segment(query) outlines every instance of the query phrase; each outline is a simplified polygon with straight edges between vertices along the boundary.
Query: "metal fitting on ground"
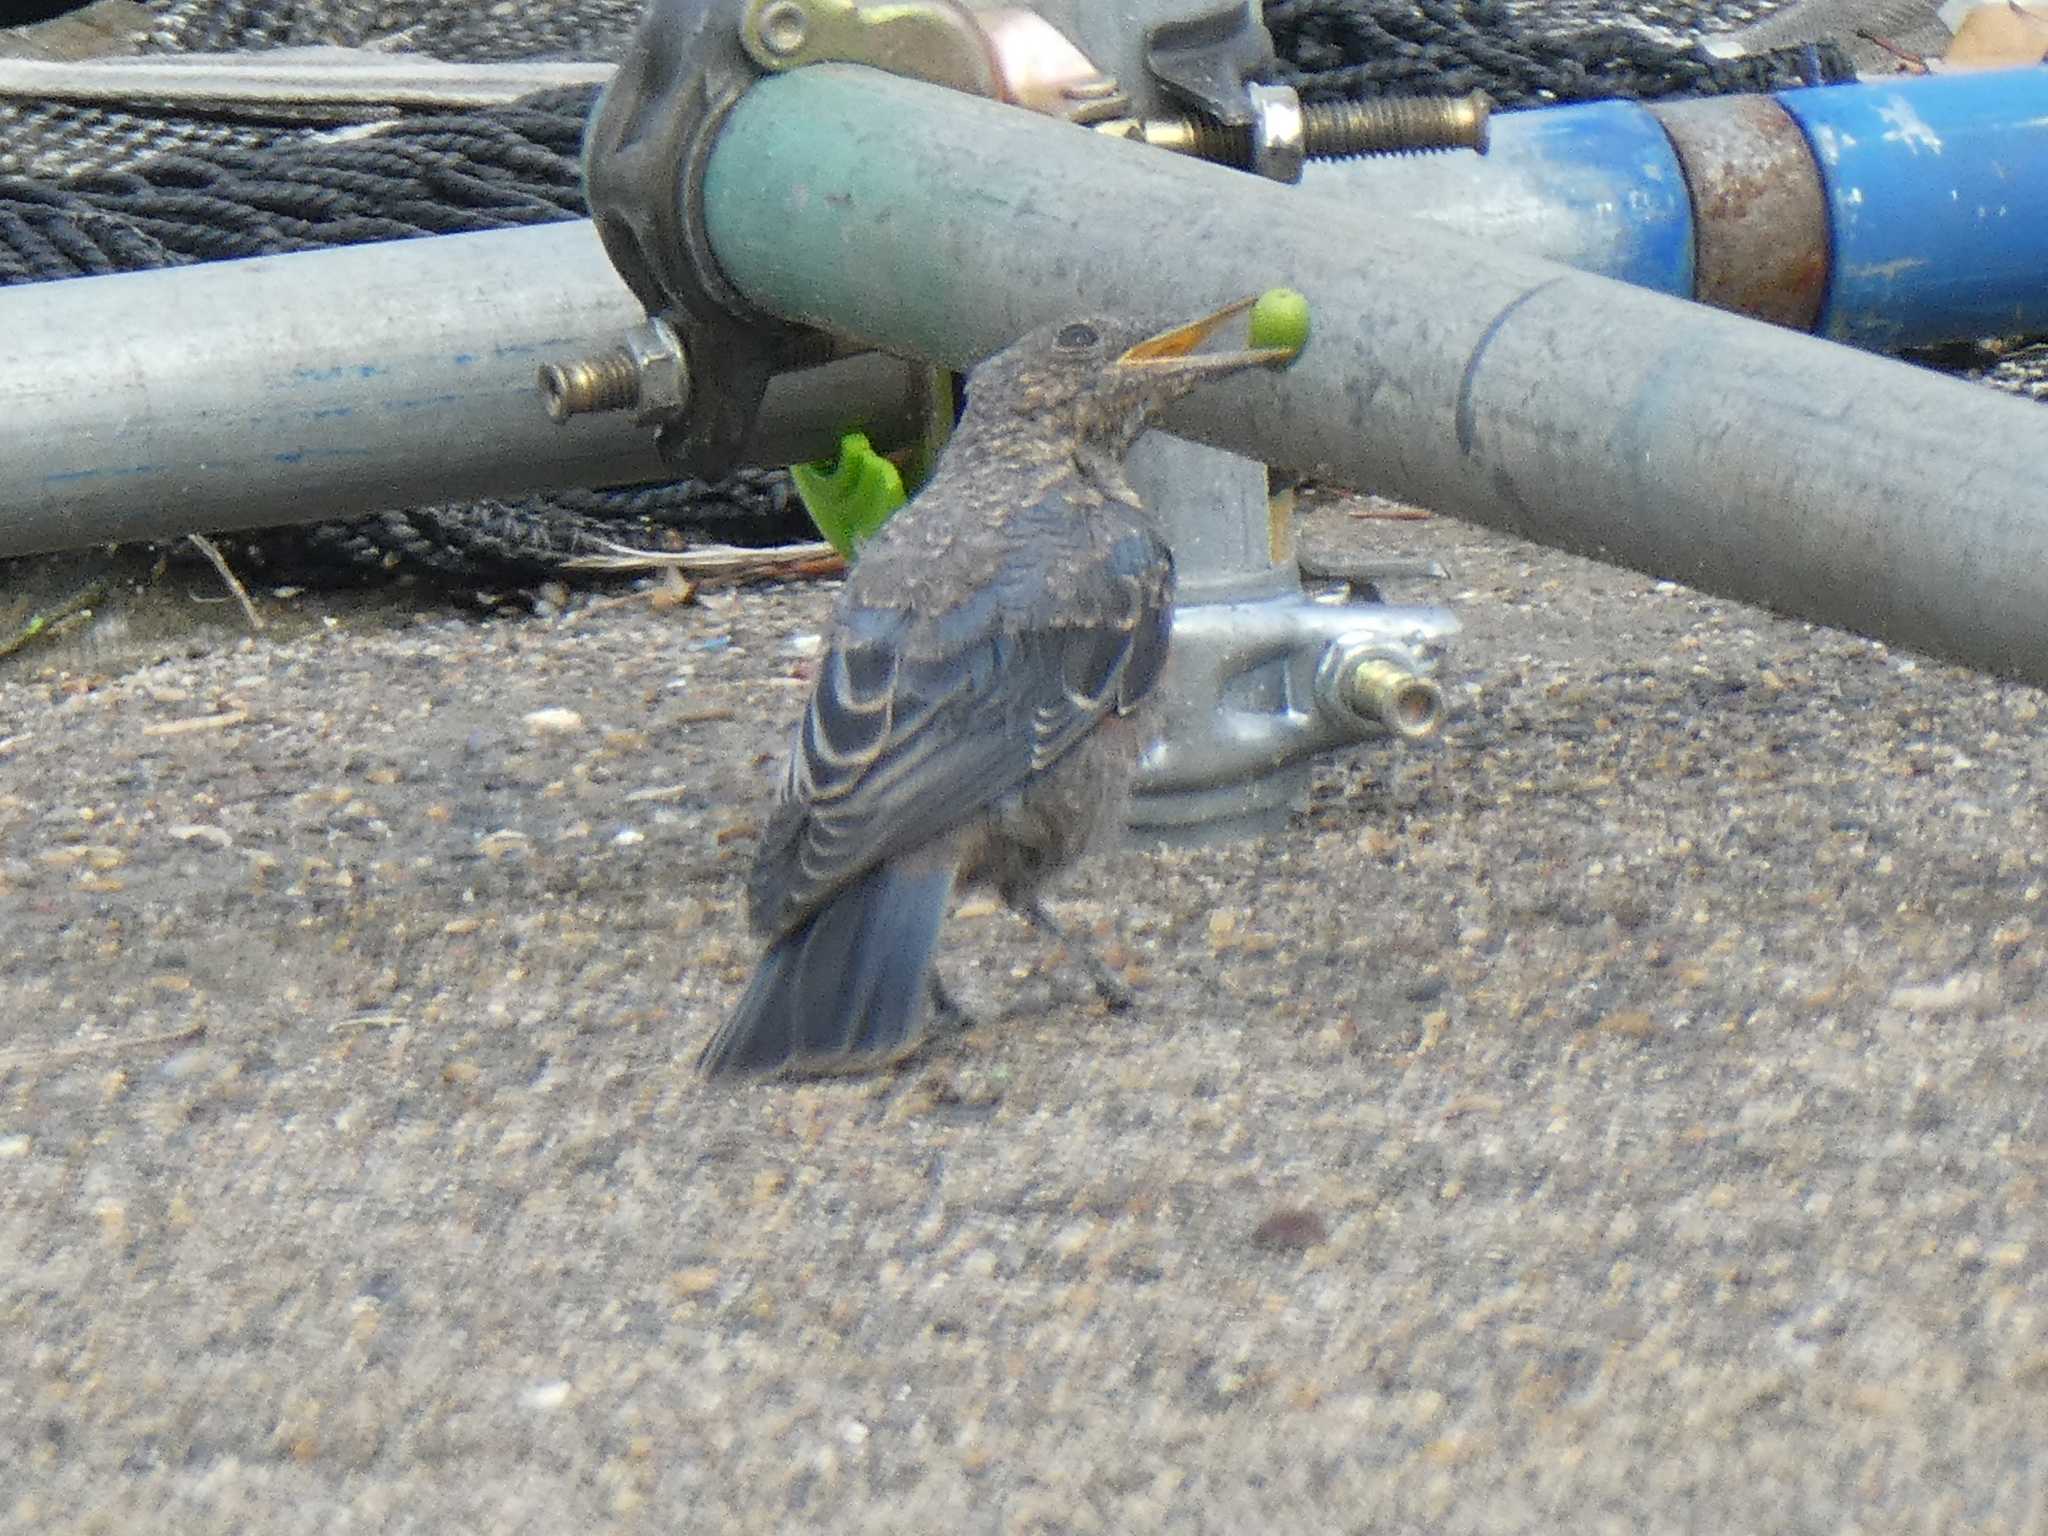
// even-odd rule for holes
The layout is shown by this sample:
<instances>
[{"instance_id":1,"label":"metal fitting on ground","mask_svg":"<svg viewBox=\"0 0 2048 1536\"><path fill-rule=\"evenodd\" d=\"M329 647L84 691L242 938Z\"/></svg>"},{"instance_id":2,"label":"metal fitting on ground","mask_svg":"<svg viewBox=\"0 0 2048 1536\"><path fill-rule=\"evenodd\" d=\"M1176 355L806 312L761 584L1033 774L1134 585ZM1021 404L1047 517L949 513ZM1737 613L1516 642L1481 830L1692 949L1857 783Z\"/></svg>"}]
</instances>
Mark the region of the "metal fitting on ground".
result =
<instances>
[{"instance_id":1,"label":"metal fitting on ground","mask_svg":"<svg viewBox=\"0 0 2048 1536\"><path fill-rule=\"evenodd\" d=\"M1185 601L1175 610L1170 660L1158 692L1160 718L1174 723L1166 738L1150 745L1142 759L1131 823L1158 835L1181 837L1200 826L1251 825L1284 814L1307 787L1307 758L1385 730L1406 741L1433 733L1445 714L1443 696L1426 675L1459 627L1456 616L1439 607L1314 601L1296 591L1242 601ZM1362 658L1393 665L1403 676L1387 691L1386 708L1394 723L1344 702L1336 680Z\"/></svg>"},{"instance_id":2,"label":"metal fitting on ground","mask_svg":"<svg viewBox=\"0 0 2048 1536\"><path fill-rule=\"evenodd\" d=\"M658 426L681 418L690 398L688 361L678 335L664 320L651 319L625 333L620 346L608 352L539 367L537 381L547 413L558 424L575 416L632 409L637 424Z\"/></svg>"},{"instance_id":3,"label":"metal fitting on ground","mask_svg":"<svg viewBox=\"0 0 2048 1536\"><path fill-rule=\"evenodd\" d=\"M1316 676L1317 703L1343 719L1383 729L1401 739L1413 741L1426 739L1438 733L1447 710L1443 692L1436 682L1381 646L1340 642L1329 647Z\"/></svg>"}]
</instances>

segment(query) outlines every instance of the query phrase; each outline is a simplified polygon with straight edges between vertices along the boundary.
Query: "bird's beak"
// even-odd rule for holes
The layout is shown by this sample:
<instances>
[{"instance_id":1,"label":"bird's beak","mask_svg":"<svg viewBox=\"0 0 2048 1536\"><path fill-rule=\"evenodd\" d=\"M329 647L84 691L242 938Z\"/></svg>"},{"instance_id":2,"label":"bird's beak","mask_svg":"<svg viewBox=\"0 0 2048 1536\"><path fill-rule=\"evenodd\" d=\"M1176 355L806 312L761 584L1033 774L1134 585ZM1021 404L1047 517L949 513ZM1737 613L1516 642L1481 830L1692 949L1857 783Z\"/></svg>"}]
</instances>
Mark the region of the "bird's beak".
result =
<instances>
[{"instance_id":1,"label":"bird's beak","mask_svg":"<svg viewBox=\"0 0 2048 1536\"><path fill-rule=\"evenodd\" d=\"M1130 376L1183 379L1194 382L1258 366L1278 366L1292 361L1299 354L1296 348L1245 348L1197 354L1195 350L1229 321L1251 309L1258 296L1248 296L1198 320L1168 329L1130 347L1116 359L1117 370Z\"/></svg>"}]
</instances>

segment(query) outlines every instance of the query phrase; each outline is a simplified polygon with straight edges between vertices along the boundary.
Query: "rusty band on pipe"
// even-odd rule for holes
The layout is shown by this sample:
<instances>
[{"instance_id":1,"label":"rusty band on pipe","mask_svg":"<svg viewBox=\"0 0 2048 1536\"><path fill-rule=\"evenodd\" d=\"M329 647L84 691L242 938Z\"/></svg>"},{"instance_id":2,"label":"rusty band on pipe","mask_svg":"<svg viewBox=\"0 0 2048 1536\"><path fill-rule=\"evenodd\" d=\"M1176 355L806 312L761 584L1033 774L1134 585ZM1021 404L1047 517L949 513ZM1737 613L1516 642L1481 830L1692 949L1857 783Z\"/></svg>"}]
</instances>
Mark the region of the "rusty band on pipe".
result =
<instances>
[{"instance_id":1,"label":"rusty band on pipe","mask_svg":"<svg viewBox=\"0 0 2048 1536\"><path fill-rule=\"evenodd\" d=\"M1649 109L1669 137L1686 178L1694 216L1696 300L1804 332L1815 327L1827 291L1829 240L1825 198L1817 166L1800 127L1776 100L1763 94L1651 105Z\"/></svg>"}]
</instances>

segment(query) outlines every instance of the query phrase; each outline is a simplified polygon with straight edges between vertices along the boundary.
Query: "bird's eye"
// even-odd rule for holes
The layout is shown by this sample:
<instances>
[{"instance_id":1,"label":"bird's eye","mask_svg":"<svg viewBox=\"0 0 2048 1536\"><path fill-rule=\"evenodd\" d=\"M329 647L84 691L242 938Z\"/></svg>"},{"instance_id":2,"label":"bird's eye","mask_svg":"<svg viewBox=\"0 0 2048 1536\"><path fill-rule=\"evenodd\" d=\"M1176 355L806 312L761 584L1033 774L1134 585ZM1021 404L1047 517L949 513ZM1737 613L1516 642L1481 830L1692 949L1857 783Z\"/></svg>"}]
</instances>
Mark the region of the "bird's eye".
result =
<instances>
[{"instance_id":1,"label":"bird's eye","mask_svg":"<svg viewBox=\"0 0 2048 1536\"><path fill-rule=\"evenodd\" d=\"M1056 340L1059 347L1066 350L1079 350L1095 346L1101 338L1094 327L1086 323L1076 322L1066 326L1059 331Z\"/></svg>"}]
</instances>

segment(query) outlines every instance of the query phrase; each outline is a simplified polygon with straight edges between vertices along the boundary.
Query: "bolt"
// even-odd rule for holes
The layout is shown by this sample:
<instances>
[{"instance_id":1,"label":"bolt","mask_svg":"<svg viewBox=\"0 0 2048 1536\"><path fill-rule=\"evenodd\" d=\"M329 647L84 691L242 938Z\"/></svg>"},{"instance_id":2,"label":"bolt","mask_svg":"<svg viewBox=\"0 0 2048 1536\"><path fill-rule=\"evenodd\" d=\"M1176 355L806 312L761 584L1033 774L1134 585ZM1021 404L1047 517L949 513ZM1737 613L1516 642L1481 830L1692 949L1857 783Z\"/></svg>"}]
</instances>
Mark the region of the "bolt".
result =
<instances>
[{"instance_id":1,"label":"bolt","mask_svg":"<svg viewBox=\"0 0 2048 1536\"><path fill-rule=\"evenodd\" d=\"M1376 726L1404 740L1423 740L1437 733L1448 708L1441 688L1420 668L1425 664L1411 647L1389 647L1371 640L1338 640L1325 650L1315 672L1314 693L1319 705L1337 719L1359 732Z\"/></svg>"},{"instance_id":2,"label":"bolt","mask_svg":"<svg viewBox=\"0 0 2048 1536\"><path fill-rule=\"evenodd\" d=\"M1460 97L1391 97L1359 102L1320 102L1301 105L1303 146L1309 159L1338 159L1376 153L1406 153L1465 148L1485 152L1491 103L1482 92ZM1101 128L1175 152L1250 170L1256 160L1251 127L1231 126L1206 117L1173 115L1139 120L1120 119Z\"/></svg>"},{"instance_id":3,"label":"bolt","mask_svg":"<svg viewBox=\"0 0 2048 1536\"><path fill-rule=\"evenodd\" d=\"M632 409L640 425L663 425L680 417L689 402L689 379L686 353L674 329L663 320L653 318L625 332L621 346L571 361L541 365L537 380L547 414L559 424L576 415Z\"/></svg>"},{"instance_id":4,"label":"bolt","mask_svg":"<svg viewBox=\"0 0 2048 1536\"><path fill-rule=\"evenodd\" d=\"M809 34L809 19L802 5L792 0L778 0L762 10L755 26L763 49L783 59L795 55L803 46Z\"/></svg>"},{"instance_id":5,"label":"bolt","mask_svg":"<svg viewBox=\"0 0 2048 1536\"><path fill-rule=\"evenodd\" d=\"M541 365L537 380L548 416L559 424L573 416L627 409L639 404L640 390L639 370L631 353L622 347L612 351L562 363Z\"/></svg>"},{"instance_id":6,"label":"bolt","mask_svg":"<svg viewBox=\"0 0 2048 1536\"><path fill-rule=\"evenodd\" d=\"M1303 109L1307 153L1311 159L1341 159L1365 154L1415 152L1464 148L1486 152L1491 104L1485 93L1475 92L1460 97L1428 96L1380 98L1366 101L1309 103Z\"/></svg>"},{"instance_id":7,"label":"bolt","mask_svg":"<svg viewBox=\"0 0 2048 1536\"><path fill-rule=\"evenodd\" d=\"M1344 703L1358 715L1375 720L1394 734L1408 740L1421 740L1435 734L1441 723L1446 705L1440 687L1432 680L1388 658L1363 655L1341 673L1338 690Z\"/></svg>"}]
</instances>

